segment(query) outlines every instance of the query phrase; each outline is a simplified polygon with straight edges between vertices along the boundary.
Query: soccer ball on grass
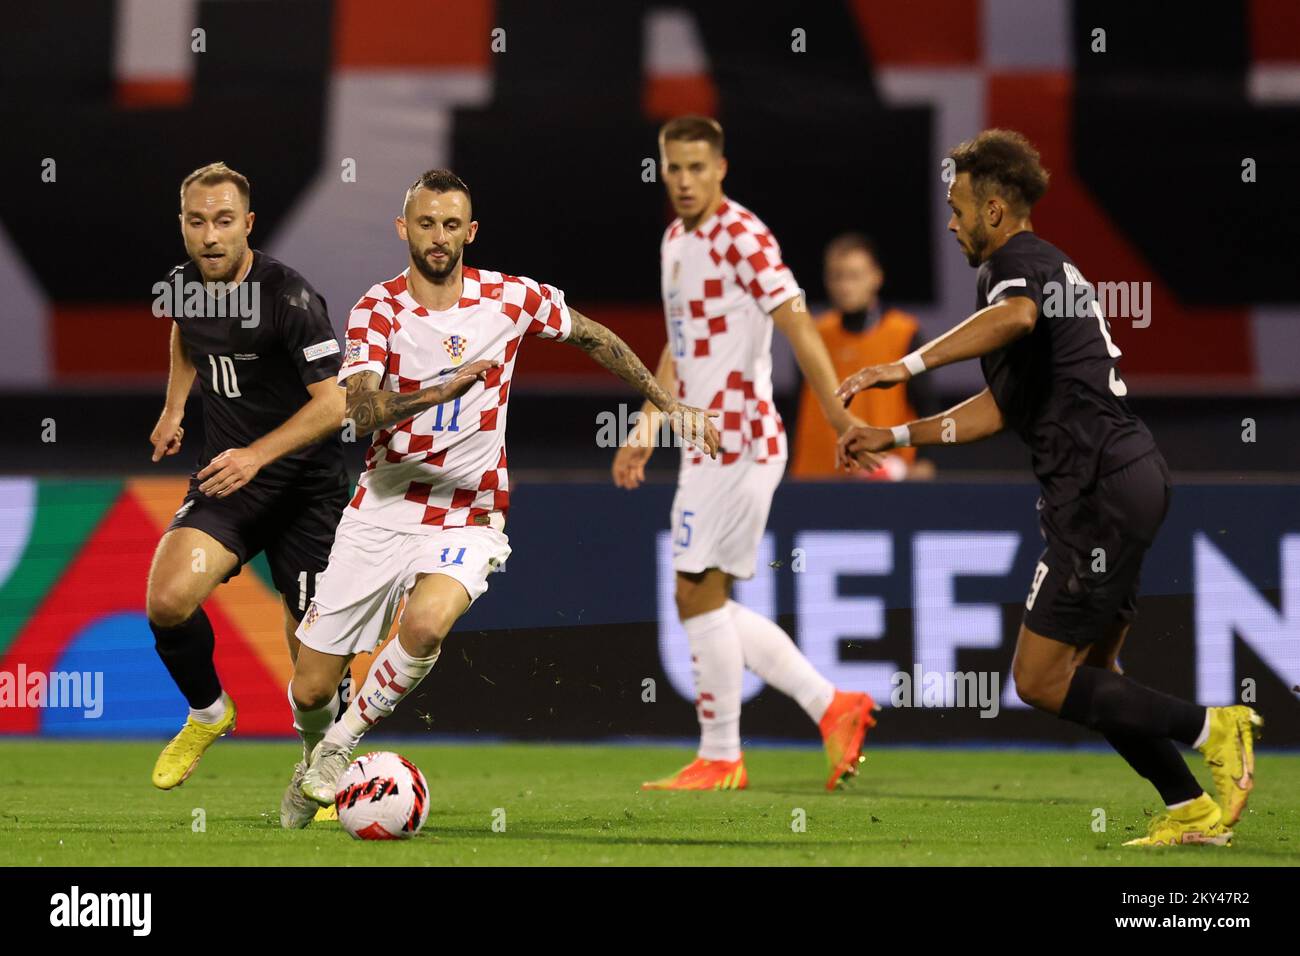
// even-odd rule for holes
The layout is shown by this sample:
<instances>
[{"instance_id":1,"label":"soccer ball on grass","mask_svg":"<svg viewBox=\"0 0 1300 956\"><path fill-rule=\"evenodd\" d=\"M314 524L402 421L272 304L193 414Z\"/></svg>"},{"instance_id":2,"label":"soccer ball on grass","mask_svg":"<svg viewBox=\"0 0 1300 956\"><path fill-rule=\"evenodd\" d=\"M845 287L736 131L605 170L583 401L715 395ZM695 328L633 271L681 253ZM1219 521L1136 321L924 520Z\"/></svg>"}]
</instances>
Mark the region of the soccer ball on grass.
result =
<instances>
[{"instance_id":1,"label":"soccer ball on grass","mask_svg":"<svg viewBox=\"0 0 1300 956\"><path fill-rule=\"evenodd\" d=\"M425 822L428 812L428 787L424 775L412 762L398 754L390 752L371 752L355 759L340 778L336 795L336 805L341 826L354 838L365 840L387 840L406 839L418 833Z\"/></svg>"}]
</instances>

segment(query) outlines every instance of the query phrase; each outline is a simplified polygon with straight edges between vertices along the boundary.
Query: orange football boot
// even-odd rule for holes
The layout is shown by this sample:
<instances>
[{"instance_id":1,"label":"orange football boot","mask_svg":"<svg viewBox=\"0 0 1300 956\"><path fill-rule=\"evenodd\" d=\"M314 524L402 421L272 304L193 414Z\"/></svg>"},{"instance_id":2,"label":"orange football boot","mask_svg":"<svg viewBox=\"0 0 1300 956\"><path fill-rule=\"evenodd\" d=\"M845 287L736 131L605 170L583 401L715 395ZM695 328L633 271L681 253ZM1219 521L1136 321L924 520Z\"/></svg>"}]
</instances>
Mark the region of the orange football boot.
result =
<instances>
[{"instance_id":1,"label":"orange football boot","mask_svg":"<svg viewBox=\"0 0 1300 956\"><path fill-rule=\"evenodd\" d=\"M710 760L698 758L674 774L656 781L649 781L642 784L642 790L739 790L747 787L747 775L742 756L735 761Z\"/></svg>"},{"instance_id":2,"label":"orange football boot","mask_svg":"<svg viewBox=\"0 0 1300 956\"><path fill-rule=\"evenodd\" d=\"M863 741L868 730L877 724L872 712L879 709L869 694L854 692L837 691L819 724L830 768L826 789L832 791L858 772L858 765L866 759L861 752Z\"/></svg>"}]
</instances>

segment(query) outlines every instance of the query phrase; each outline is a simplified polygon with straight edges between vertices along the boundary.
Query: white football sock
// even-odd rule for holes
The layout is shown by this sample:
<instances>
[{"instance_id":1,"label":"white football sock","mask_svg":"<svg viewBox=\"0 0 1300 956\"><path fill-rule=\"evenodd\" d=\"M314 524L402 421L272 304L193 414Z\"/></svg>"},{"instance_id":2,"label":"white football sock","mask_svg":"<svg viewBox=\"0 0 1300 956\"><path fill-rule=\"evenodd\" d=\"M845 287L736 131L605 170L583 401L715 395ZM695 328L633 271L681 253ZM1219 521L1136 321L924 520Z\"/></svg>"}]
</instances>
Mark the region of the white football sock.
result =
<instances>
[{"instance_id":1,"label":"white football sock","mask_svg":"<svg viewBox=\"0 0 1300 956\"><path fill-rule=\"evenodd\" d=\"M311 710L300 709L293 696L291 681L288 697L294 720L294 727L303 741L304 759L309 758L311 753L337 715L340 703L338 693L333 695L328 703L319 708Z\"/></svg>"},{"instance_id":2,"label":"white football sock","mask_svg":"<svg viewBox=\"0 0 1300 956\"><path fill-rule=\"evenodd\" d=\"M355 748L364 734L383 718L391 714L398 703L414 689L433 667L439 655L439 651L426 658L416 658L407 653L397 637L388 642L372 662L368 675L341 718L327 730L324 739L333 744Z\"/></svg>"},{"instance_id":3,"label":"white football sock","mask_svg":"<svg viewBox=\"0 0 1300 956\"><path fill-rule=\"evenodd\" d=\"M813 667L786 632L771 620L734 601L728 601L724 608L729 610L741 641L745 665L767 683L796 701L815 723L819 723L835 694L835 687Z\"/></svg>"},{"instance_id":4,"label":"white football sock","mask_svg":"<svg viewBox=\"0 0 1300 956\"><path fill-rule=\"evenodd\" d=\"M725 605L719 609L685 619L682 623L690 642L697 694L696 707L701 730L701 741L698 755L704 759L734 761L740 758L740 716L744 659L740 640L730 612Z\"/></svg>"},{"instance_id":5,"label":"white football sock","mask_svg":"<svg viewBox=\"0 0 1300 956\"><path fill-rule=\"evenodd\" d=\"M208 724L215 724L223 719L227 711L226 696L223 690L212 704L202 708L189 708L189 716L198 722Z\"/></svg>"}]
</instances>

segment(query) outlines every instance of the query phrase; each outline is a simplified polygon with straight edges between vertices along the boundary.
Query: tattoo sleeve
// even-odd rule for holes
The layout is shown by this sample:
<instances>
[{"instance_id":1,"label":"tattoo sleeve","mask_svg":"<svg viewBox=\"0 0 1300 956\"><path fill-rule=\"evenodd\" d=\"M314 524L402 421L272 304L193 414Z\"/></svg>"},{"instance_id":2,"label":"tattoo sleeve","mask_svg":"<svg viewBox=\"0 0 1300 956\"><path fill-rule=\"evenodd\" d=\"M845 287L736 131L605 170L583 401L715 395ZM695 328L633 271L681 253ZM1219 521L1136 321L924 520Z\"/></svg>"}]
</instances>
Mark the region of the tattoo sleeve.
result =
<instances>
[{"instance_id":1,"label":"tattoo sleeve","mask_svg":"<svg viewBox=\"0 0 1300 956\"><path fill-rule=\"evenodd\" d=\"M656 377L641 361L625 342L611 330L570 307L572 329L566 341L585 351L598 363L616 375L660 409L666 411L675 403L671 395L661 386Z\"/></svg>"},{"instance_id":2,"label":"tattoo sleeve","mask_svg":"<svg viewBox=\"0 0 1300 956\"><path fill-rule=\"evenodd\" d=\"M431 387L414 392L396 393L379 388L380 376L374 372L362 372L348 378L346 382L346 417L355 423L358 433L367 434L391 426L438 404L436 389Z\"/></svg>"}]
</instances>

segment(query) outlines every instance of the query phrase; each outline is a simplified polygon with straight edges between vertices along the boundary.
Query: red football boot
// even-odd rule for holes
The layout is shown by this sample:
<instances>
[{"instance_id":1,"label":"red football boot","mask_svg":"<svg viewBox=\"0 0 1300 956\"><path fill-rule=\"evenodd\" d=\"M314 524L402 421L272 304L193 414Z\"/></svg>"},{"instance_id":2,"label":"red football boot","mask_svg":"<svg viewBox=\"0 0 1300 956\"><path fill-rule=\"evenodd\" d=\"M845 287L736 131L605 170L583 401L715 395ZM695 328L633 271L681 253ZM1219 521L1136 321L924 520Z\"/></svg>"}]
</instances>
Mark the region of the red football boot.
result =
<instances>
[{"instance_id":1,"label":"red football boot","mask_svg":"<svg viewBox=\"0 0 1300 956\"><path fill-rule=\"evenodd\" d=\"M747 775L742 756L736 761L711 760L698 758L674 774L659 780L642 783L642 790L739 790L747 787Z\"/></svg>"},{"instance_id":2,"label":"red football boot","mask_svg":"<svg viewBox=\"0 0 1300 956\"><path fill-rule=\"evenodd\" d=\"M866 693L837 691L819 724L831 770L825 788L833 791L850 777L858 775L858 765L866 759L861 752L864 739L868 730L877 724L872 712L878 709L873 699Z\"/></svg>"}]
</instances>

